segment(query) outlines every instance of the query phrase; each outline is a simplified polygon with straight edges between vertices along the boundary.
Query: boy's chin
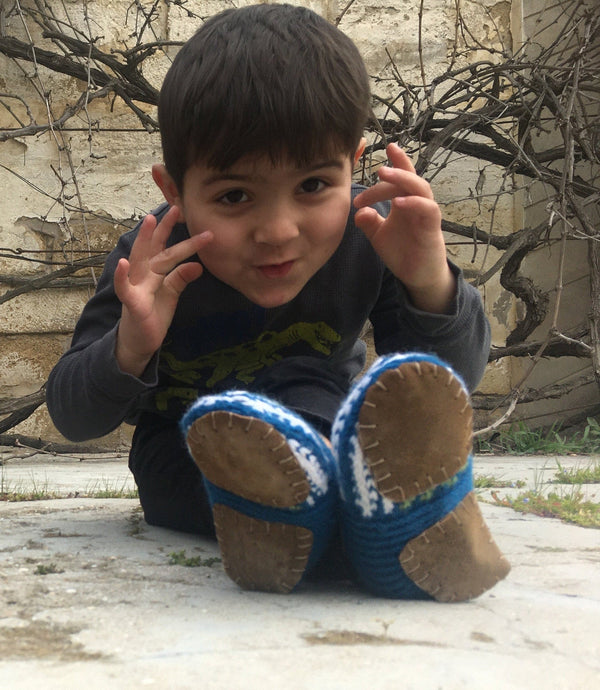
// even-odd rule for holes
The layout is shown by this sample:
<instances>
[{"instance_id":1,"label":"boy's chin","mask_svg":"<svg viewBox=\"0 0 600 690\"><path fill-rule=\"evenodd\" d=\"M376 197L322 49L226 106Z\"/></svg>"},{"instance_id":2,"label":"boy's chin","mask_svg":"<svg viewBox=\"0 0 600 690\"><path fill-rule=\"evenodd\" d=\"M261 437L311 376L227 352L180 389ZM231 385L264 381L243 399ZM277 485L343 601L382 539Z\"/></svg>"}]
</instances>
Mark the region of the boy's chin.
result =
<instances>
[{"instance_id":1,"label":"boy's chin","mask_svg":"<svg viewBox=\"0 0 600 690\"><path fill-rule=\"evenodd\" d=\"M292 301L301 291L305 287L305 283L298 287L278 288L273 288L265 290L241 290L242 294L250 301L261 308L270 309L280 307L285 305Z\"/></svg>"},{"instance_id":2,"label":"boy's chin","mask_svg":"<svg viewBox=\"0 0 600 690\"><path fill-rule=\"evenodd\" d=\"M265 309L270 309L280 307L290 302L299 294L300 290L293 292L289 291L276 294L246 294L245 297L258 306Z\"/></svg>"}]
</instances>

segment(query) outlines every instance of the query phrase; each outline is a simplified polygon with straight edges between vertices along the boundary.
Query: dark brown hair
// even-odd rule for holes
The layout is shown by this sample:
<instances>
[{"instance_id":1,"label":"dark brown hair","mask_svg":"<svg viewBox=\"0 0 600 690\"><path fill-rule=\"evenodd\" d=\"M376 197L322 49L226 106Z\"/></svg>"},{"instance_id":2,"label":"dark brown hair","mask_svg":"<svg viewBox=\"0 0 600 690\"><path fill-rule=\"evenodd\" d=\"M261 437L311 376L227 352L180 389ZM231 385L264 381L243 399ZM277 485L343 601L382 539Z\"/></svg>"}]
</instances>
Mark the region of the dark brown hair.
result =
<instances>
[{"instance_id":1,"label":"dark brown hair","mask_svg":"<svg viewBox=\"0 0 600 690\"><path fill-rule=\"evenodd\" d=\"M166 76L160 93L158 110L165 167L181 191L186 170L197 161L220 170L226 170L244 155L266 154L275 163L285 156L299 165L306 165L325 155L352 154L358 145L370 112L369 80L363 61L354 43L338 29L307 8L274 4L267 4L227 10L209 19L180 50Z\"/></svg>"}]
</instances>

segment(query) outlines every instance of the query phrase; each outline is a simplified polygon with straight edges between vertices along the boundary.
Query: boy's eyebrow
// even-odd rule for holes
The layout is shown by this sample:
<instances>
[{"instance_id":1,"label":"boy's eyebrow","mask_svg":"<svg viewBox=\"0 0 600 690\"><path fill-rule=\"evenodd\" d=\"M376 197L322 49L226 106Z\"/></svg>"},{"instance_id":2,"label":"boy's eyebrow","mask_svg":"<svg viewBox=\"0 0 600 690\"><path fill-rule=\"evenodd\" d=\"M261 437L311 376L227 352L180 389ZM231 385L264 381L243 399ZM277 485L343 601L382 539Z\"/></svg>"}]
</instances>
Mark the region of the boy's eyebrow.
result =
<instances>
[{"instance_id":1,"label":"boy's eyebrow","mask_svg":"<svg viewBox=\"0 0 600 690\"><path fill-rule=\"evenodd\" d=\"M254 173L237 173L226 170L224 171L217 171L207 177L203 181L203 185L210 185L216 182L227 181L238 181L259 180L261 176ZM304 167L299 167L298 172L302 174L310 174L322 169L329 168L342 169L344 166L344 161L340 159L333 159L324 161Z\"/></svg>"},{"instance_id":2,"label":"boy's eyebrow","mask_svg":"<svg viewBox=\"0 0 600 690\"><path fill-rule=\"evenodd\" d=\"M313 172L325 168L330 168L343 169L345 160L337 159L330 159L332 160L323 161L305 168L301 168L300 170L307 173Z\"/></svg>"},{"instance_id":3,"label":"boy's eyebrow","mask_svg":"<svg viewBox=\"0 0 600 690\"><path fill-rule=\"evenodd\" d=\"M210 185L216 182L225 181L244 181L248 180L252 176L244 174L238 174L225 171L223 172L216 172L203 179L203 185Z\"/></svg>"}]
</instances>

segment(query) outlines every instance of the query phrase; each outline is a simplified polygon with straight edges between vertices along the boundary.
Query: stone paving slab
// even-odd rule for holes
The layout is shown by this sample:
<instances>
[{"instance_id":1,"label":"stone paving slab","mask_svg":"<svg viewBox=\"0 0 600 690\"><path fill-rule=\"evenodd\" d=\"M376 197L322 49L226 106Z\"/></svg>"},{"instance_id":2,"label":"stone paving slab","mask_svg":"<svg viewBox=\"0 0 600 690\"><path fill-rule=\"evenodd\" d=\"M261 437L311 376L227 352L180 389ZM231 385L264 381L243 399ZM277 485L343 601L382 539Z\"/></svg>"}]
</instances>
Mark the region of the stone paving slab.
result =
<instances>
[{"instance_id":1,"label":"stone paving slab","mask_svg":"<svg viewBox=\"0 0 600 690\"><path fill-rule=\"evenodd\" d=\"M135 689L144 687L218 690L275 689L444 689L475 688L544 690L600 687L600 531L519 513L498 505L482 502L482 511L495 538L513 566L509 578L475 601L458 604L394 601L372 597L349 583L308 582L290 596L242 592L224 575L216 545L212 541L145 525L137 500L81 498L90 486L132 486L124 458L88 456L81 458L30 456L23 450L0 449L0 486L42 487L72 498L0 504L0 689ZM539 472L554 474L552 458L476 458L475 474L539 484ZM169 564L182 551L195 567ZM561 464L588 463L589 458L560 458Z\"/></svg>"}]
</instances>

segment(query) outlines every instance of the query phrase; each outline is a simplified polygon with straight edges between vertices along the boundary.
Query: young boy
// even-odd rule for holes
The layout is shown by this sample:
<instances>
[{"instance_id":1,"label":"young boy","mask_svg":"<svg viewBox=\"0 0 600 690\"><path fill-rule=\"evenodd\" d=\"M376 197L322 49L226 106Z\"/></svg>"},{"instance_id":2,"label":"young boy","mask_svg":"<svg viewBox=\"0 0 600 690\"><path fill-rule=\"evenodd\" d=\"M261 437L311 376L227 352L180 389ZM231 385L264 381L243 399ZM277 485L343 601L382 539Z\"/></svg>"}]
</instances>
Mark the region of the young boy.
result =
<instances>
[{"instance_id":1,"label":"young boy","mask_svg":"<svg viewBox=\"0 0 600 690\"><path fill-rule=\"evenodd\" d=\"M102 436L126 420L136 425L129 461L148 523L201 534L216 532L227 574L244 588L289 592L324 558L339 528L353 573L365 587L382 596L460 601L480 594L506 575L509 567L488 533L472 493L471 418L468 396L483 374L489 347L489 329L478 294L446 258L439 208L426 181L419 178L405 153L393 143L386 149L391 166L380 168L378 184L368 189L352 184L352 171L364 149L363 131L370 113L369 79L356 47L345 35L308 9L283 5L260 5L226 11L207 21L179 52L164 81L158 106L164 161L151 171L167 202L121 238L108 260L96 293L84 309L69 350L54 368L48 383L48 407L58 429L72 441ZM380 358L357 384L351 385L365 364L365 347L358 337L369 318Z\"/></svg>"}]
</instances>

